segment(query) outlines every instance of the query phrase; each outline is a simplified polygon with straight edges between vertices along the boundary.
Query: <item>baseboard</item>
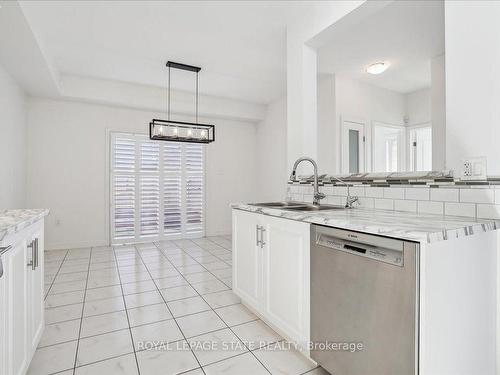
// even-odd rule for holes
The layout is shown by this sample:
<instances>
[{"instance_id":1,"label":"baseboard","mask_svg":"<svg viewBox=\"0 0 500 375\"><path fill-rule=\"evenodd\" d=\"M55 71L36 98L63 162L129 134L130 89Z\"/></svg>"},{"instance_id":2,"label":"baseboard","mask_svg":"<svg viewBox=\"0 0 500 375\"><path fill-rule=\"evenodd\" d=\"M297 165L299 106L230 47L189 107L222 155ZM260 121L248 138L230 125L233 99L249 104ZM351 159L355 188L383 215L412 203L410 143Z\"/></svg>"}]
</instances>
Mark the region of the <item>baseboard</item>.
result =
<instances>
[{"instance_id":1,"label":"baseboard","mask_svg":"<svg viewBox=\"0 0 500 375\"><path fill-rule=\"evenodd\" d=\"M46 251L57 250L65 250L70 249L85 248L103 246L109 246L108 242L104 240L99 240L101 241L85 241L79 242L57 243L46 243L45 246Z\"/></svg>"}]
</instances>

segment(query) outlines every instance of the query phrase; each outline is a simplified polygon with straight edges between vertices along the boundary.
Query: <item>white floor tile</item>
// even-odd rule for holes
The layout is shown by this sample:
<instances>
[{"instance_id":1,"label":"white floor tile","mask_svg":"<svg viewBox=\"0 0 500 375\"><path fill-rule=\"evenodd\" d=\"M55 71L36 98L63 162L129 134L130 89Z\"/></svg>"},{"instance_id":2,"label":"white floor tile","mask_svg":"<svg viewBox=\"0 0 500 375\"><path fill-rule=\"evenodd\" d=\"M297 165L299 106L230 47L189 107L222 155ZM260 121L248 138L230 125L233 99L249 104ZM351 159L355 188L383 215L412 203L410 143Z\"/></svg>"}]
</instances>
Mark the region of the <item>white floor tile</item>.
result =
<instances>
[{"instance_id":1,"label":"white floor tile","mask_svg":"<svg viewBox=\"0 0 500 375\"><path fill-rule=\"evenodd\" d=\"M195 289L202 295L210 293L218 292L229 289L225 284L218 280L214 279L215 280L202 281L204 282L190 284L193 286L194 290Z\"/></svg>"},{"instance_id":2,"label":"white floor tile","mask_svg":"<svg viewBox=\"0 0 500 375\"><path fill-rule=\"evenodd\" d=\"M180 274L178 271L173 268L169 268L165 269L166 268L162 268L160 269L153 269L149 270L149 271L151 275L154 279L158 279L175 276L179 276Z\"/></svg>"},{"instance_id":3,"label":"white floor tile","mask_svg":"<svg viewBox=\"0 0 500 375\"><path fill-rule=\"evenodd\" d=\"M154 282L151 280L147 280L143 281L140 281L135 283L131 283L123 284L122 286L124 295L134 294L137 293L141 293L156 290L156 286Z\"/></svg>"},{"instance_id":4,"label":"white floor tile","mask_svg":"<svg viewBox=\"0 0 500 375\"><path fill-rule=\"evenodd\" d=\"M77 367L75 370L75 375L97 375L101 374L106 375L139 375L137 365L134 354L128 354L123 356L117 357L81 367Z\"/></svg>"},{"instance_id":5,"label":"white floor tile","mask_svg":"<svg viewBox=\"0 0 500 375\"><path fill-rule=\"evenodd\" d=\"M203 334L212 331L218 330L226 327L223 321L212 311L208 311L199 313L178 318L177 322L182 330L186 337L191 337Z\"/></svg>"},{"instance_id":6,"label":"white floor tile","mask_svg":"<svg viewBox=\"0 0 500 375\"><path fill-rule=\"evenodd\" d=\"M174 317L178 317L203 311L210 310L210 307L201 297L197 296L198 297L193 297L180 300L173 301L167 303L169 308L174 316Z\"/></svg>"},{"instance_id":7,"label":"white floor tile","mask_svg":"<svg viewBox=\"0 0 500 375\"><path fill-rule=\"evenodd\" d=\"M224 261L220 261L218 262L210 263L205 265L205 268L210 271L224 269L230 268L227 263L223 262ZM212 253L214 253L213 251Z\"/></svg>"},{"instance_id":8,"label":"white floor tile","mask_svg":"<svg viewBox=\"0 0 500 375\"><path fill-rule=\"evenodd\" d=\"M204 367L205 374L208 375L268 375L269 373L255 357L250 353L240 355Z\"/></svg>"},{"instance_id":9,"label":"white floor tile","mask_svg":"<svg viewBox=\"0 0 500 375\"><path fill-rule=\"evenodd\" d=\"M183 285L188 285L188 282L181 276L172 276L174 277L170 277L158 279L153 280L160 290L161 289L168 288Z\"/></svg>"},{"instance_id":10,"label":"white floor tile","mask_svg":"<svg viewBox=\"0 0 500 375\"><path fill-rule=\"evenodd\" d=\"M198 363L191 350L181 348L177 348L177 345L171 344L172 347L167 350L150 350L142 351L137 353L137 358L141 375L156 375L163 374L167 375L174 374L178 374L199 367Z\"/></svg>"},{"instance_id":11,"label":"white floor tile","mask_svg":"<svg viewBox=\"0 0 500 375\"><path fill-rule=\"evenodd\" d=\"M46 324L43 334L39 343L38 347L43 347L64 342L71 341L78 339L79 332L80 326L80 319L79 319L47 325Z\"/></svg>"},{"instance_id":12,"label":"white floor tile","mask_svg":"<svg viewBox=\"0 0 500 375\"><path fill-rule=\"evenodd\" d=\"M46 298L45 303L45 307L47 308L60 306L80 303L83 302L84 296L85 291L76 291L72 292L62 293L54 295L50 295Z\"/></svg>"},{"instance_id":13,"label":"white floor tile","mask_svg":"<svg viewBox=\"0 0 500 375\"><path fill-rule=\"evenodd\" d=\"M84 307L84 316L98 315L122 310L126 309L123 301L123 297L114 297L114 298L85 302Z\"/></svg>"},{"instance_id":14,"label":"white floor tile","mask_svg":"<svg viewBox=\"0 0 500 375\"><path fill-rule=\"evenodd\" d=\"M172 318L172 316L168 310L167 306L163 303L159 304L146 306L127 310L131 327L138 326L138 325L151 323Z\"/></svg>"},{"instance_id":15,"label":"white floor tile","mask_svg":"<svg viewBox=\"0 0 500 375\"><path fill-rule=\"evenodd\" d=\"M203 296L205 300L211 307L215 309L221 307L241 303L241 299L237 296L230 290L226 290L220 292L208 294Z\"/></svg>"},{"instance_id":16,"label":"white floor tile","mask_svg":"<svg viewBox=\"0 0 500 375\"><path fill-rule=\"evenodd\" d=\"M186 285L175 287L164 289L160 291L166 301L171 301L193 297L198 295L197 293L191 286L187 285Z\"/></svg>"},{"instance_id":17,"label":"white floor tile","mask_svg":"<svg viewBox=\"0 0 500 375\"><path fill-rule=\"evenodd\" d=\"M163 345L183 339L183 336L174 319L163 321L132 328L133 341L136 351L151 349L155 346L159 348Z\"/></svg>"},{"instance_id":18,"label":"white floor tile","mask_svg":"<svg viewBox=\"0 0 500 375\"><path fill-rule=\"evenodd\" d=\"M267 348L257 350L253 352L257 357L272 374L278 374L297 375L302 374L315 368L316 366L304 356L296 350L276 348L276 343Z\"/></svg>"},{"instance_id":19,"label":"white floor tile","mask_svg":"<svg viewBox=\"0 0 500 375\"><path fill-rule=\"evenodd\" d=\"M80 339L77 358L77 366L80 366L105 359L133 352L133 349L129 329L86 338Z\"/></svg>"},{"instance_id":20,"label":"white floor tile","mask_svg":"<svg viewBox=\"0 0 500 375\"><path fill-rule=\"evenodd\" d=\"M282 340L282 337L273 330L266 324L260 320L258 320L231 327L234 332L245 344L251 350L257 349Z\"/></svg>"},{"instance_id":21,"label":"white floor tile","mask_svg":"<svg viewBox=\"0 0 500 375\"><path fill-rule=\"evenodd\" d=\"M72 342L54 345L43 348L37 349L35 353L27 373L29 375L47 375L73 368L74 364L77 345L77 341L72 341Z\"/></svg>"},{"instance_id":22,"label":"white floor tile","mask_svg":"<svg viewBox=\"0 0 500 375\"><path fill-rule=\"evenodd\" d=\"M125 301L127 309L129 309L149 305L156 304L164 302L160 294L156 289L152 291L127 295L125 297Z\"/></svg>"},{"instance_id":23,"label":"white floor tile","mask_svg":"<svg viewBox=\"0 0 500 375\"><path fill-rule=\"evenodd\" d=\"M241 341L228 329L221 330L198 336L188 339L195 355L202 366L203 366L243 353L247 350Z\"/></svg>"},{"instance_id":24,"label":"white floor tile","mask_svg":"<svg viewBox=\"0 0 500 375\"><path fill-rule=\"evenodd\" d=\"M82 323L80 337L85 337L102 334L127 328L129 327L128 324L127 316L125 311L119 311L101 315L91 316L83 318Z\"/></svg>"},{"instance_id":25,"label":"white floor tile","mask_svg":"<svg viewBox=\"0 0 500 375\"><path fill-rule=\"evenodd\" d=\"M243 323L258 319L256 315L255 315L249 310L241 304L234 305L219 308L215 310L218 315L230 326L232 326Z\"/></svg>"},{"instance_id":26,"label":"white floor tile","mask_svg":"<svg viewBox=\"0 0 500 375\"><path fill-rule=\"evenodd\" d=\"M103 299L107 299L121 296L122 294L121 285L113 285L115 286L110 286L92 289L88 289L85 296L85 302Z\"/></svg>"},{"instance_id":27,"label":"white floor tile","mask_svg":"<svg viewBox=\"0 0 500 375\"><path fill-rule=\"evenodd\" d=\"M216 280L216 277L208 271L207 271L202 272L193 274L185 275L185 279L190 283L197 283L212 280Z\"/></svg>"},{"instance_id":28,"label":"white floor tile","mask_svg":"<svg viewBox=\"0 0 500 375\"><path fill-rule=\"evenodd\" d=\"M86 280L88 273L86 272L74 272L76 273L68 274L61 274L56 277L54 281L56 283L69 282L81 280Z\"/></svg>"},{"instance_id":29,"label":"white floor tile","mask_svg":"<svg viewBox=\"0 0 500 375\"><path fill-rule=\"evenodd\" d=\"M80 303L79 304L67 305L58 307L50 308L45 309L45 323L50 324L70 320L81 318L83 305L84 304Z\"/></svg>"}]
</instances>

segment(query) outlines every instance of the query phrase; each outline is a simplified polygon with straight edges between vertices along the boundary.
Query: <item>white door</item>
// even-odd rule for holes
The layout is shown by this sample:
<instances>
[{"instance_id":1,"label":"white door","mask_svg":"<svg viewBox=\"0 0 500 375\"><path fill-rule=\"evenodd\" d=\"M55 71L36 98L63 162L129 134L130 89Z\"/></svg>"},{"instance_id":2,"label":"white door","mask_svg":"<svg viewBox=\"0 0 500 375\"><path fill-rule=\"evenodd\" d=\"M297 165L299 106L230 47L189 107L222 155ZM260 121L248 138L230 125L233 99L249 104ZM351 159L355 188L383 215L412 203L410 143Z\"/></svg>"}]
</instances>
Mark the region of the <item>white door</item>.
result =
<instances>
[{"instance_id":1,"label":"white door","mask_svg":"<svg viewBox=\"0 0 500 375\"><path fill-rule=\"evenodd\" d=\"M430 124L424 124L426 125L412 127L408 129L409 149L409 168L413 171L428 171L432 170L432 129Z\"/></svg>"},{"instance_id":2,"label":"white door","mask_svg":"<svg viewBox=\"0 0 500 375\"><path fill-rule=\"evenodd\" d=\"M28 253L27 258L31 261L35 261L35 266L29 267L27 273L28 303L27 311L28 315L28 323L29 329L28 340L28 344L32 352L35 351L42 334L44 326L44 278L43 273L44 255L43 242L44 244L43 233L43 229L38 228L32 236L33 243L34 249L28 246Z\"/></svg>"},{"instance_id":3,"label":"white door","mask_svg":"<svg viewBox=\"0 0 500 375\"><path fill-rule=\"evenodd\" d=\"M376 122L374 121L372 131L372 158L373 172L396 172L405 170L405 129L403 126L399 126Z\"/></svg>"},{"instance_id":4,"label":"white door","mask_svg":"<svg viewBox=\"0 0 500 375\"><path fill-rule=\"evenodd\" d=\"M28 364L27 338L28 332L27 305L27 270L26 242L23 238L23 240L15 244L11 250L3 257L5 282L7 283L7 290L8 300L7 304L9 325L8 330L8 343L9 367L8 374L17 375L23 374Z\"/></svg>"},{"instance_id":5,"label":"white door","mask_svg":"<svg viewBox=\"0 0 500 375\"><path fill-rule=\"evenodd\" d=\"M257 245L257 241L260 237L259 226L260 224L258 220L259 214L250 213L242 211L233 210L233 229L232 233L233 245L233 289L235 293L247 303L256 309L260 309L262 302L262 248Z\"/></svg>"},{"instance_id":6,"label":"white door","mask_svg":"<svg viewBox=\"0 0 500 375\"><path fill-rule=\"evenodd\" d=\"M287 335L293 340L304 343L309 340L309 316L310 312L309 299L309 252L310 224L269 217L264 217L266 232L264 254L265 315L276 328Z\"/></svg>"},{"instance_id":7,"label":"white door","mask_svg":"<svg viewBox=\"0 0 500 375\"><path fill-rule=\"evenodd\" d=\"M365 171L365 127L363 123L359 123L345 120L342 123L342 173L361 173Z\"/></svg>"}]
</instances>

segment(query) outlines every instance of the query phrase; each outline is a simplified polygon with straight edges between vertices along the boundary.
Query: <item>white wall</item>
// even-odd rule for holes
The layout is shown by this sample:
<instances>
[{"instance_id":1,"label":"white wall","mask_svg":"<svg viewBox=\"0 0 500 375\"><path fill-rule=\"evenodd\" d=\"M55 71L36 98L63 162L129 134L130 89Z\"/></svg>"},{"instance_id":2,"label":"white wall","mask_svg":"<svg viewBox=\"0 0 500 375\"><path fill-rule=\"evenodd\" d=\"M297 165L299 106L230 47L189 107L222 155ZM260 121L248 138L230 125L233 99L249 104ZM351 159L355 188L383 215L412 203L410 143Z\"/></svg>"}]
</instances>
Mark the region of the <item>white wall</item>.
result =
<instances>
[{"instance_id":1,"label":"white wall","mask_svg":"<svg viewBox=\"0 0 500 375\"><path fill-rule=\"evenodd\" d=\"M432 84L431 89L431 111L432 133L432 166L434 170L443 170L447 168L446 161L446 80L445 55L441 55L431 60L431 80Z\"/></svg>"},{"instance_id":2,"label":"white wall","mask_svg":"<svg viewBox=\"0 0 500 375\"><path fill-rule=\"evenodd\" d=\"M292 166L287 164L286 151L286 126L287 122L286 115L286 96L269 104L265 119L257 125L257 131L256 153L257 157L257 201L277 201L286 199L286 185Z\"/></svg>"},{"instance_id":3,"label":"white wall","mask_svg":"<svg viewBox=\"0 0 500 375\"><path fill-rule=\"evenodd\" d=\"M288 165L292 164L298 157L306 155L314 158L317 157L317 56L315 48L306 44L314 37L365 2L363 1L337 1L333 2L319 2L307 8L302 15L287 27L287 155Z\"/></svg>"},{"instance_id":4,"label":"white wall","mask_svg":"<svg viewBox=\"0 0 500 375\"><path fill-rule=\"evenodd\" d=\"M26 122L25 109L26 111L25 95L23 91L0 64L0 182L0 209L13 208L24 208L26 205L26 191L25 187L26 177Z\"/></svg>"},{"instance_id":5,"label":"white wall","mask_svg":"<svg viewBox=\"0 0 500 375\"><path fill-rule=\"evenodd\" d=\"M460 173L462 160L467 157L484 156L488 158L488 175L500 175L500 76L499 72L500 60L500 2L488 1L446 1L445 5L446 81L446 166Z\"/></svg>"},{"instance_id":6,"label":"white wall","mask_svg":"<svg viewBox=\"0 0 500 375\"><path fill-rule=\"evenodd\" d=\"M340 140L338 134L338 129L336 125L336 108L335 97L336 93L335 80L335 75L328 75L318 80L318 91L317 95L318 107L317 109L318 113L318 157L317 161L320 170L319 173L337 173L340 169L340 155L338 151L340 148Z\"/></svg>"},{"instance_id":7,"label":"white wall","mask_svg":"<svg viewBox=\"0 0 500 375\"><path fill-rule=\"evenodd\" d=\"M431 88L426 88L409 93L405 95L406 115L408 119L407 125L410 126L423 124L431 122Z\"/></svg>"},{"instance_id":8,"label":"white wall","mask_svg":"<svg viewBox=\"0 0 500 375\"><path fill-rule=\"evenodd\" d=\"M336 76L335 81L335 98L336 102L335 107L337 113L336 118L336 134L341 140L341 121L346 120L354 120L363 122L365 125L366 146L365 151L365 167L366 171L371 171L371 162L372 158L370 145L371 145L372 126L373 122L379 122L393 125L404 126L404 118L406 111L406 104L404 95L393 91L377 87L344 77ZM339 147L338 152L340 156L341 147Z\"/></svg>"},{"instance_id":9,"label":"white wall","mask_svg":"<svg viewBox=\"0 0 500 375\"><path fill-rule=\"evenodd\" d=\"M90 104L34 98L28 100L28 171L27 175L28 203L29 207L46 207L52 210L46 222L46 248L65 248L109 244L107 173L107 154L106 135L109 130L140 133L147 133L147 125L153 116L161 116L158 113ZM256 129L254 124L227 120L205 119L216 123L216 142L207 146L206 168L207 172L206 235L230 233L231 227L230 202L253 201L255 196L256 171L255 150Z\"/></svg>"}]
</instances>

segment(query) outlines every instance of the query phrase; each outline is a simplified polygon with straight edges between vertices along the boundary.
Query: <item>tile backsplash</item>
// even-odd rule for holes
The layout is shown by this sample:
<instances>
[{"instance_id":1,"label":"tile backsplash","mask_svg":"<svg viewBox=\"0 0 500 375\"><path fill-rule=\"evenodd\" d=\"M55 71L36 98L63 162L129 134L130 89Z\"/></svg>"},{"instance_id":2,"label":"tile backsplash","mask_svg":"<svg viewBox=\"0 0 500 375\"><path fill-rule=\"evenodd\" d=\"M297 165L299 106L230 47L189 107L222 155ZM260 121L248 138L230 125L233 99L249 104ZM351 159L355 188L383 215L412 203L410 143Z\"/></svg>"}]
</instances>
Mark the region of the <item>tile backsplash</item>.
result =
<instances>
[{"instance_id":1,"label":"tile backsplash","mask_svg":"<svg viewBox=\"0 0 500 375\"><path fill-rule=\"evenodd\" d=\"M500 185L455 185L434 187L427 185L415 187L408 184L406 188L399 185L387 187L379 187L357 185L350 187L350 194L358 196L361 207L393 210L420 213L424 213L470 217L481 219L500 219ZM307 183L288 184L287 196L288 200L313 202L313 186ZM319 188L327 197L322 201L329 204L344 204L347 194L347 188L343 186L324 185Z\"/></svg>"}]
</instances>

